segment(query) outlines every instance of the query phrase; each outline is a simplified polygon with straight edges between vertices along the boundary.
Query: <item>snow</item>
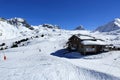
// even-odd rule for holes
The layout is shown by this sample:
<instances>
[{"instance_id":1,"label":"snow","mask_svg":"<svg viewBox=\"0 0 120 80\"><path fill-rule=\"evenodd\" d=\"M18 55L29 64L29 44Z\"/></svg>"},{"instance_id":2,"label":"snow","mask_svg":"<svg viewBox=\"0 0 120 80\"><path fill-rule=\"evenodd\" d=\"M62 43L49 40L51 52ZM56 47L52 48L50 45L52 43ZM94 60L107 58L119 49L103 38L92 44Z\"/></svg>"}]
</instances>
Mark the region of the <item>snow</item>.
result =
<instances>
[{"instance_id":1,"label":"snow","mask_svg":"<svg viewBox=\"0 0 120 80\"><path fill-rule=\"evenodd\" d=\"M60 58L55 56L50 55L50 53L54 52L55 48L52 48L52 46L58 48L60 48L61 43L57 42L57 44L58 45L54 44L56 41L41 40L41 43L36 40L35 39L29 46L6 50L1 52L2 57L4 53L7 57L7 60L5 61L1 60L0 63L0 73L3 73L1 74L0 75L0 79L3 80L8 80L6 79L13 80L22 80L26 79L33 80L74 80L72 79L79 80L115 80L119 80L118 76L115 76L115 74L118 74L114 72L114 75L111 75L111 73L107 73L107 75L105 71L104 74L102 71L96 70L96 68L98 69L99 65L103 65L102 63L97 65L99 57L98 59L97 57L101 56L96 56L96 59L94 59L94 56L92 57L86 57L79 59ZM93 64L97 64L93 66L88 68L87 65L92 65ZM106 65L100 70L104 69L107 65ZM51 44L52 45L50 49L49 47L51 46L47 46ZM117 68L113 68L116 70L119 71ZM35 41L37 43L31 44ZM38 49L41 49L41 51L40 53ZM88 59L90 58L91 58L89 62ZM94 69L91 68L95 67L94 68ZM108 56L107 54L106 57ZM105 58L104 56L103 59ZM45 51L44 49L45 47ZM115 56L114 58L116 58ZM44 46L41 46L42 45ZM92 59L93 58L93 61Z\"/></svg>"},{"instance_id":2,"label":"snow","mask_svg":"<svg viewBox=\"0 0 120 80\"><path fill-rule=\"evenodd\" d=\"M120 19L119 18L115 18L115 22L114 22L119 28L120 26Z\"/></svg>"},{"instance_id":3,"label":"snow","mask_svg":"<svg viewBox=\"0 0 120 80\"><path fill-rule=\"evenodd\" d=\"M24 19L20 18L14 18L18 20L16 21L23 22L24 22Z\"/></svg>"},{"instance_id":4,"label":"snow","mask_svg":"<svg viewBox=\"0 0 120 80\"><path fill-rule=\"evenodd\" d=\"M120 57L119 51L104 53L96 55L87 56L83 56L78 53L75 53L61 54L65 51L63 50L59 52L58 50L61 50L65 44L70 34L63 35L59 35L58 37L59 32L55 33L52 33L51 31L51 36L47 35L44 37L37 38L29 41L31 42L26 46L15 48L9 49L2 51L1 50L0 57L0 80L43 80L82 80L120 80L120 75L119 77L120 72L119 67L120 69L119 59L120 61L119 55ZM4 53L7 57L7 59L5 62L3 59ZM59 54L63 56L64 57L60 57L53 54ZM114 59L116 59L115 62L114 61Z\"/></svg>"},{"instance_id":5,"label":"snow","mask_svg":"<svg viewBox=\"0 0 120 80\"><path fill-rule=\"evenodd\" d=\"M80 35L80 37L79 38L83 40L86 39L93 39L95 38L85 35Z\"/></svg>"},{"instance_id":6,"label":"snow","mask_svg":"<svg viewBox=\"0 0 120 80\"><path fill-rule=\"evenodd\" d=\"M85 45L105 45L107 44L102 41L98 40L94 41L87 40L80 42Z\"/></svg>"},{"instance_id":7,"label":"snow","mask_svg":"<svg viewBox=\"0 0 120 80\"><path fill-rule=\"evenodd\" d=\"M35 32L32 31L28 28L21 24L22 25L16 26L14 25L9 23L7 20L3 21L1 19L0 24L0 40L12 39L18 37L20 37L26 35L26 36L30 35L34 35ZM16 18L14 19L18 19L21 23L23 19L21 18Z\"/></svg>"},{"instance_id":8,"label":"snow","mask_svg":"<svg viewBox=\"0 0 120 80\"><path fill-rule=\"evenodd\" d=\"M119 18L115 18L114 20L102 26L98 27L95 31L106 32L114 31L120 29L120 19Z\"/></svg>"},{"instance_id":9,"label":"snow","mask_svg":"<svg viewBox=\"0 0 120 80\"><path fill-rule=\"evenodd\" d=\"M74 63L79 66L83 66L84 68L95 69L97 71L98 71L112 75L116 74L118 78L119 76L120 70L119 69L120 65L119 62L120 58L119 55L120 57L119 52L115 52L117 51L113 52L103 53L102 54L91 56L84 57L80 60L74 59L76 60L71 60L72 63ZM78 63L82 63L83 64L78 64Z\"/></svg>"},{"instance_id":10,"label":"snow","mask_svg":"<svg viewBox=\"0 0 120 80\"><path fill-rule=\"evenodd\" d=\"M115 31L106 33L94 32L92 32L84 30L77 31L71 30L55 29L51 29L38 26L34 26L35 30L33 31L26 31L23 37L23 33L21 34L18 29L14 28L15 26L10 25L5 22L0 22L0 30L2 34L6 34L4 36L0 36L1 40L0 44L5 43L8 47L8 49L4 50L0 50L0 80L120 80L120 51L114 51L104 52L99 54L89 55L84 56L77 52L69 52L65 49L66 47L66 43L71 36L75 34L88 35L90 35L82 38L87 39L88 39L96 37L97 39L101 39L105 41L105 43L112 43L116 45L119 45L120 41L119 37L120 33L119 31L115 32ZM18 41L22 39L27 39L25 38L29 38L29 40L23 43L28 43L28 44L14 48L10 48L13 42ZM102 44L102 42L100 41L95 42L88 41L84 44L89 44L93 43L98 44ZM5 61L4 58L4 54L7 58ZM40 36L44 34L44 37ZM39 36L36 39L35 36ZM14 36L9 36L12 35ZM92 36L94 37L89 37Z\"/></svg>"},{"instance_id":11,"label":"snow","mask_svg":"<svg viewBox=\"0 0 120 80\"><path fill-rule=\"evenodd\" d=\"M18 32L20 31L15 28L13 28L15 27L11 25L6 22L1 22L0 20L0 31L1 37L0 35L0 40L9 39L15 38L15 37L20 36L22 35Z\"/></svg>"}]
</instances>

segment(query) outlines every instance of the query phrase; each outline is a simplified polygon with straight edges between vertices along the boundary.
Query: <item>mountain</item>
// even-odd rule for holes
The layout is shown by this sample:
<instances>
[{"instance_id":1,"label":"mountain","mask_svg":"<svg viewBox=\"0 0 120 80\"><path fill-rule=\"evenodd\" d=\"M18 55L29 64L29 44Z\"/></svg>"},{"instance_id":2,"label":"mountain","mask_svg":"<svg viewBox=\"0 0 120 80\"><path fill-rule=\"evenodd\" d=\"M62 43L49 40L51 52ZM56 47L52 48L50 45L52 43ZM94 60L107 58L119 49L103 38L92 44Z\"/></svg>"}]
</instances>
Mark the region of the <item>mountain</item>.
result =
<instances>
[{"instance_id":1,"label":"mountain","mask_svg":"<svg viewBox=\"0 0 120 80\"><path fill-rule=\"evenodd\" d=\"M60 29L60 26L56 25L48 24L43 24L40 26L52 29Z\"/></svg>"},{"instance_id":2,"label":"mountain","mask_svg":"<svg viewBox=\"0 0 120 80\"><path fill-rule=\"evenodd\" d=\"M3 18L0 18L0 40L7 39L16 38L14 37L21 36L21 34L20 34L18 29L13 26L14 25L9 24L7 20Z\"/></svg>"},{"instance_id":3,"label":"mountain","mask_svg":"<svg viewBox=\"0 0 120 80\"><path fill-rule=\"evenodd\" d=\"M75 30L85 30L83 26L81 25L77 27L76 26Z\"/></svg>"},{"instance_id":4,"label":"mountain","mask_svg":"<svg viewBox=\"0 0 120 80\"><path fill-rule=\"evenodd\" d=\"M21 27L22 26L23 26L31 30L34 30L34 28L29 25L26 20L25 20L21 18L10 18L12 19L8 19L8 23L10 23L10 24L15 26L20 29Z\"/></svg>"},{"instance_id":5,"label":"mountain","mask_svg":"<svg viewBox=\"0 0 120 80\"><path fill-rule=\"evenodd\" d=\"M103 32L107 32L114 31L120 29L120 18L115 18L114 20L102 26L98 27L95 31Z\"/></svg>"},{"instance_id":6,"label":"mountain","mask_svg":"<svg viewBox=\"0 0 120 80\"><path fill-rule=\"evenodd\" d=\"M33 30L32 30L24 25L28 24L22 18L18 18L8 19L0 18L0 76L0 80L82 80L120 80L120 51L115 50L115 51L104 52L97 54L85 56L86 55L81 55L80 53L66 50L67 45L66 44L71 36L75 34L95 37L95 38L104 40L105 42L110 44L114 44L119 47L120 45L120 30L113 31L105 33L99 32L92 32L85 30L67 30L59 29L59 27L55 25L48 24L44 24L39 26L31 26L35 29ZM94 49L93 47L91 48L88 47L89 50ZM35 31L35 34L31 34L34 33Z\"/></svg>"},{"instance_id":7,"label":"mountain","mask_svg":"<svg viewBox=\"0 0 120 80\"><path fill-rule=\"evenodd\" d=\"M0 47L2 50L0 50L0 80L120 80L120 51L116 51L104 52L103 53L85 56L86 55L80 55L80 53L74 52L70 52L65 50L65 47L68 40L73 34L80 34L94 36L102 39L109 40L111 43L111 39L119 45L120 41L119 35L106 35L105 33L93 33L87 32L84 30L79 30L81 31L75 30L62 30L55 29L57 30L53 32L51 28L46 28L42 27L39 29L39 33L35 36L30 35L28 38L28 36L9 39L0 42ZM10 26L15 27L6 23L7 27L6 28ZM118 40L113 40L118 36ZM7 49L3 51L3 48ZM6 61L4 58L6 55ZM16 27L15 29L19 31ZM13 45L12 47L11 49L11 45Z\"/></svg>"},{"instance_id":8,"label":"mountain","mask_svg":"<svg viewBox=\"0 0 120 80\"><path fill-rule=\"evenodd\" d=\"M31 26L25 19L21 18L15 18L17 17L9 19L1 18L0 19L0 40L9 39L15 38L16 37L29 35L28 36L36 35L40 32L46 32L44 31L48 32L52 32L58 30L60 30L60 26L56 25L48 24L44 24L37 26Z\"/></svg>"},{"instance_id":9,"label":"mountain","mask_svg":"<svg viewBox=\"0 0 120 80\"><path fill-rule=\"evenodd\" d=\"M7 39L15 38L16 37L23 36L23 34L27 34L25 35L29 34L25 32L31 32L34 28L29 25L24 19L20 18L12 18L10 19L0 18L0 40Z\"/></svg>"}]
</instances>

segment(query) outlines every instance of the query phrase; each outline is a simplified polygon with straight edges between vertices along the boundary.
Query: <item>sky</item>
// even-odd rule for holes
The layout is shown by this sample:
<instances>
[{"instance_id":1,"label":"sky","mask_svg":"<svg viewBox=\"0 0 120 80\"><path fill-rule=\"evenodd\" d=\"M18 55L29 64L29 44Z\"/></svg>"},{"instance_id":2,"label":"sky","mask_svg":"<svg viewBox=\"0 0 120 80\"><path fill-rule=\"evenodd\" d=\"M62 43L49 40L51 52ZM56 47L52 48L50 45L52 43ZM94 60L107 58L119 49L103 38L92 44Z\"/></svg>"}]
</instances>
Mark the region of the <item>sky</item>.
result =
<instances>
[{"instance_id":1,"label":"sky","mask_svg":"<svg viewBox=\"0 0 120 80\"><path fill-rule=\"evenodd\" d=\"M110 21L114 20L114 18L119 18L120 16L120 0L0 0L0 17L6 18L10 18L19 17L24 18L29 24L34 25L38 25L46 23L57 25L61 26L61 28L66 29L75 29L77 26L82 25L83 25L85 29L89 30L93 30L97 28L97 27L105 24Z\"/></svg>"}]
</instances>

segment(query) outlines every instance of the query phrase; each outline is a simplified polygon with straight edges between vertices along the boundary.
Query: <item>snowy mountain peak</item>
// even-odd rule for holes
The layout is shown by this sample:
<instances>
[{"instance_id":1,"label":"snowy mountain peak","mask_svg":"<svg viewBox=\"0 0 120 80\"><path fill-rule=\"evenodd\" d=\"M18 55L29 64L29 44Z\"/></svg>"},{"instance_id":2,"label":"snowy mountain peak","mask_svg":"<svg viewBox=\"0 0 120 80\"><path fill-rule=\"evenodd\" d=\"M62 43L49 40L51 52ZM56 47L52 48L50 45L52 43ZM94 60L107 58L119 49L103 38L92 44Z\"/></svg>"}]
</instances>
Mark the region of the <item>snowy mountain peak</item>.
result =
<instances>
[{"instance_id":1,"label":"snowy mountain peak","mask_svg":"<svg viewBox=\"0 0 120 80\"><path fill-rule=\"evenodd\" d=\"M31 28L31 24L30 26L25 19L21 18L19 18L15 17L15 18L8 19L8 22L12 25L16 26L17 28L21 28L23 26L31 30L35 29L32 27Z\"/></svg>"},{"instance_id":2,"label":"snowy mountain peak","mask_svg":"<svg viewBox=\"0 0 120 80\"><path fill-rule=\"evenodd\" d=\"M29 35L30 34L31 35L30 31L31 32L32 32L34 28L32 26L31 28L31 24L30 26L24 19L20 18L12 18L10 19L0 18L0 40L9 39L10 39L20 36Z\"/></svg>"},{"instance_id":3,"label":"snowy mountain peak","mask_svg":"<svg viewBox=\"0 0 120 80\"><path fill-rule=\"evenodd\" d=\"M120 18L115 18L114 20L102 26L98 27L95 31L103 32L107 32L114 31L120 29Z\"/></svg>"},{"instance_id":4,"label":"snowy mountain peak","mask_svg":"<svg viewBox=\"0 0 120 80\"><path fill-rule=\"evenodd\" d=\"M119 27L120 27L120 18L115 18L114 23L115 24Z\"/></svg>"},{"instance_id":5,"label":"snowy mountain peak","mask_svg":"<svg viewBox=\"0 0 120 80\"><path fill-rule=\"evenodd\" d=\"M77 27L76 26L75 30L85 30L83 26L81 25Z\"/></svg>"},{"instance_id":6,"label":"snowy mountain peak","mask_svg":"<svg viewBox=\"0 0 120 80\"><path fill-rule=\"evenodd\" d=\"M115 21L120 21L120 18L115 18Z\"/></svg>"}]
</instances>

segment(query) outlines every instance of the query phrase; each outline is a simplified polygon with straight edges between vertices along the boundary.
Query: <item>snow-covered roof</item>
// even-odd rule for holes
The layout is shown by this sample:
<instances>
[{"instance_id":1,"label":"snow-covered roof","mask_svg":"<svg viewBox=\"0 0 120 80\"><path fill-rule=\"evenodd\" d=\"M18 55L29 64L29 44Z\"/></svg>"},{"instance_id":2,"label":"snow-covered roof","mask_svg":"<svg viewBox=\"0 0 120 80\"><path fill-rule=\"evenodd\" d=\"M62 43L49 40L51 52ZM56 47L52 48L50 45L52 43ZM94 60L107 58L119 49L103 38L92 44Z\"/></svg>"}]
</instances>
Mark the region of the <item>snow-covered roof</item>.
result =
<instances>
[{"instance_id":1,"label":"snow-covered roof","mask_svg":"<svg viewBox=\"0 0 120 80\"><path fill-rule=\"evenodd\" d=\"M119 48L120 48L120 44L114 44L114 47Z\"/></svg>"},{"instance_id":2,"label":"snow-covered roof","mask_svg":"<svg viewBox=\"0 0 120 80\"><path fill-rule=\"evenodd\" d=\"M106 43L102 41L98 40L94 41L89 40L86 40L81 42L83 45L106 45Z\"/></svg>"},{"instance_id":3,"label":"snow-covered roof","mask_svg":"<svg viewBox=\"0 0 120 80\"><path fill-rule=\"evenodd\" d=\"M94 39L94 38L87 36L81 36L78 38L83 39Z\"/></svg>"},{"instance_id":4,"label":"snow-covered roof","mask_svg":"<svg viewBox=\"0 0 120 80\"><path fill-rule=\"evenodd\" d=\"M84 35L80 35L79 38L83 40L86 39L96 39L93 37Z\"/></svg>"}]
</instances>

